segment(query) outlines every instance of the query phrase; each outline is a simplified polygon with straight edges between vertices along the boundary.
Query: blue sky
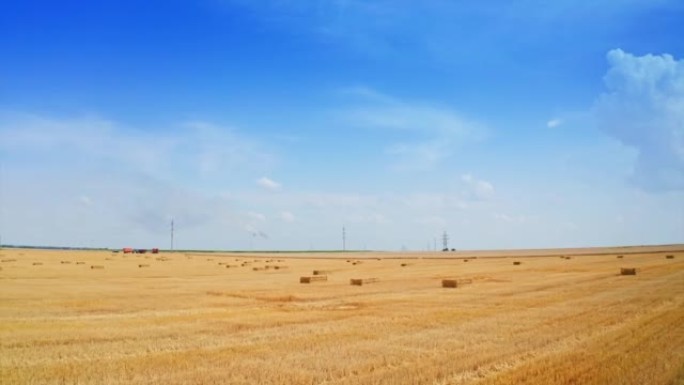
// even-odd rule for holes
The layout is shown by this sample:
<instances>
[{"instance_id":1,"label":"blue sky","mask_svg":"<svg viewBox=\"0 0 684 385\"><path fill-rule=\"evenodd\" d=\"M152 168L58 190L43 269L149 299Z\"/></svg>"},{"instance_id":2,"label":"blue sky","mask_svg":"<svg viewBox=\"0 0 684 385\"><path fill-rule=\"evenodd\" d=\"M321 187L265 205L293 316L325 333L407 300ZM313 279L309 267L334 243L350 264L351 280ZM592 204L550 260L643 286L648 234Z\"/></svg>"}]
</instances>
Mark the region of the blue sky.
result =
<instances>
[{"instance_id":1,"label":"blue sky","mask_svg":"<svg viewBox=\"0 0 684 385\"><path fill-rule=\"evenodd\" d=\"M15 2L0 5L0 231L3 243L58 246L137 247L169 246L169 220L175 217L178 248L213 249L340 249L342 226L346 226L349 249L425 250L446 230L450 235L450 247L462 249L622 245L684 242L684 39L684 4L679 1L491 1L487 2L382 0L290 1L203 0L154 2L113 1Z\"/></svg>"}]
</instances>

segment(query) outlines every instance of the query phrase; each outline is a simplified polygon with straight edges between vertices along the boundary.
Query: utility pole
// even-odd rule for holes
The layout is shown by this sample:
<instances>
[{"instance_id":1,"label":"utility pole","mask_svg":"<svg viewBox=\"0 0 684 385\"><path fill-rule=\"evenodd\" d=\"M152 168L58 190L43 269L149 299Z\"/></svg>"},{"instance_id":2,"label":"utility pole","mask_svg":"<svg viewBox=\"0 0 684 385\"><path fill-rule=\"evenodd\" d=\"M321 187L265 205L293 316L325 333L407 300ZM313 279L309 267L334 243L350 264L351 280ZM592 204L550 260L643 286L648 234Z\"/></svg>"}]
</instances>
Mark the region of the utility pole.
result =
<instances>
[{"instance_id":1,"label":"utility pole","mask_svg":"<svg viewBox=\"0 0 684 385\"><path fill-rule=\"evenodd\" d=\"M343 251L346 251L346 230L344 226L343 225L342 232L342 241Z\"/></svg>"},{"instance_id":2,"label":"utility pole","mask_svg":"<svg viewBox=\"0 0 684 385\"><path fill-rule=\"evenodd\" d=\"M172 217L171 221L170 232L170 250L173 251L174 249L174 220Z\"/></svg>"}]
</instances>

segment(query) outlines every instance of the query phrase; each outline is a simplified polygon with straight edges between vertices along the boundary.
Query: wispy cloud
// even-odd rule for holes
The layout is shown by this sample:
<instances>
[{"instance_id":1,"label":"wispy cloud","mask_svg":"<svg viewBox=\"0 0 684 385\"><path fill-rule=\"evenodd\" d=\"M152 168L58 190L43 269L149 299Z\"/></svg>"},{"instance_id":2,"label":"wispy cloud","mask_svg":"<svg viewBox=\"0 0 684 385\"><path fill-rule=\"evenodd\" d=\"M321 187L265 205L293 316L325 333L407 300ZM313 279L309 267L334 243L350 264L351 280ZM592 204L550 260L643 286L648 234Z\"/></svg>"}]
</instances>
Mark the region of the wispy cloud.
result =
<instances>
[{"instance_id":1,"label":"wispy cloud","mask_svg":"<svg viewBox=\"0 0 684 385\"><path fill-rule=\"evenodd\" d=\"M549 120L546 124L548 128L554 128L560 126L563 122L562 120L558 118L556 118Z\"/></svg>"},{"instance_id":2,"label":"wispy cloud","mask_svg":"<svg viewBox=\"0 0 684 385\"><path fill-rule=\"evenodd\" d=\"M296 219L295 215L292 213L288 211L284 211L280 212L279 218L285 222L291 223L295 221Z\"/></svg>"},{"instance_id":3,"label":"wispy cloud","mask_svg":"<svg viewBox=\"0 0 684 385\"><path fill-rule=\"evenodd\" d=\"M249 169L255 170L269 168L274 162L274 156L255 140L239 134L232 128L199 121L181 123L163 131L140 130L95 116L85 116L58 119L29 114L0 112L0 147L11 162L13 158L33 156L51 163L93 167L107 167L110 172L114 165L117 172L123 171L156 178L172 178L179 174L189 177L209 178L230 171Z\"/></svg>"},{"instance_id":4,"label":"wispy cloud","mask_svg":"<svg viewBox=\"0 0 684 385\"><path fill-rule=\"evenodd\" d=\"M257 180L256 179L257 186L258 185L263 188L272 191L277 191L281 189L282 185L279 183L269 178L266 177L262 177Z\"/></svg>"},{"instance_id":5,"label":"wispy cloud","mask_svg":"<svg viewBox=\"0 0 684 385\"><path fill-rule=\"evenodd\" d=\"M0 151L3 155L3 210L13 219L14 227L10 235L17 241L31 239L35 222L30 212L65 223L62 233L36 229L40 237L36 244L77 245L90 241L81 234L93 233L87 238L104 239L115 244L144 239L147 245L151 239L166 238L170 218L175 218L178 229L179 243L197 229L204 229L204 233L192 234L193 242L207 241L207 245L219 245L210 235L240 225L243 221L233 206L234 201L226 191L251 185L254 175L268 169L273 158L257 140L241 134L234 129L196 122L179 124L166 131L140 131L109 120L91 116L61 119L14 113L1 113L0 118ZM88 223L87 230L82 230L78 223ZM232 178L224 178L227 172Z\"/></svg>"},{"instance_id":6,"label":"wispy cloud","mask_svg":"<svg viewBox=\"0 0 684 385\"><path fill-rule=\"evenodd\" d=\"M433 167L456 153L464 144L476 142L486 138L487 128L482 124L466 118L452 109L423 102L403 101L367 87L356 87L344 90L353 97L353 106L342 111L343 116L355 126L365 129L390 131L392 136L405 137L388 144L384 151L396 159L395 167L402 169L425 169Z\"/></svg>"},{"instance_id":7,"label":"wispy cloud","mask_svg":"<svg viewBox=\"0 0 684 385\"><path fill-rule=\"evenodd\" d=\"M601 129L624 144L637 149L639 153L633 180L640 186L648 190L659 190L684 189L684 60L677 60L669 54L636 56L619 49L609 51L607 55L610 68L604 78L607 89L594 104L594 112Z\"/></svg>"},{"instance_id":8,"label":"wispy cloud","mask_svg":"<svg viewBox=\"0 0 684 385\"><path fill-rule=\"evenodd\" d=\"M302 33L309 33L327 42L343 44L371 56L386 55L402 55L407 47L421 54L439 58L462 59L462 48L467 46L483 50L491 50L494 45L497 51L505 50L511 41L529 43L539 41L540 35L563 36L565 28L555 28L559 25L572 24L576 33L598 36L602 31L618 28L632 15L642 14L648 10L681 10L681 3L675 0L646 1L642 0L580 2L565 0L553 1L525 0L509 2L452 2L435 0L419 1L397 0L342 1L270 0L255 2L240 0L227 0L221 3L249 8L270 25L276 25ZM482 40L499 44L483 45Z\"/></svg>"},{"instance_id":9,"label":"wispy cloud","mask_svg":"<svg viewBox=\"0 0 684 385\"><path fill-rule=\"evenodd\" d=\"M491 198L494 196L495 192L494 186L490 182L474 178L471 174L465 174L461 176L461 180L464 184L466 188L464 191L465 196L472 199L481 200L486 200Z\"/></svg>"}]
</instances>

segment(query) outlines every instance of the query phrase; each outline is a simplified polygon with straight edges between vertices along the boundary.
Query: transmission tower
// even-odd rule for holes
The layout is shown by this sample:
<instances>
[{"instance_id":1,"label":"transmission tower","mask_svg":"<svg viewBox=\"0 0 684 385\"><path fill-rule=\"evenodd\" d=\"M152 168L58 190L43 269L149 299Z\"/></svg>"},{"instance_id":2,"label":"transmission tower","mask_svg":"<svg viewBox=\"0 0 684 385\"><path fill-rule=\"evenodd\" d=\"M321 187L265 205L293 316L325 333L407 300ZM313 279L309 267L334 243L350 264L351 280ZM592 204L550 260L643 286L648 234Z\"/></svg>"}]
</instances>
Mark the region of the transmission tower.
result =
<instances>
[{"instance_id":1,"label":"transmission tower","mask_svg":"<svg viewBox=\"0 0 684 385\"><path fill-rule=\"evenodd\" d=\"M448 235L446 231L444 231L443 234L442 239L443 245L443 249L444 251L448 251Z\"/></svg>"}]
</instances>

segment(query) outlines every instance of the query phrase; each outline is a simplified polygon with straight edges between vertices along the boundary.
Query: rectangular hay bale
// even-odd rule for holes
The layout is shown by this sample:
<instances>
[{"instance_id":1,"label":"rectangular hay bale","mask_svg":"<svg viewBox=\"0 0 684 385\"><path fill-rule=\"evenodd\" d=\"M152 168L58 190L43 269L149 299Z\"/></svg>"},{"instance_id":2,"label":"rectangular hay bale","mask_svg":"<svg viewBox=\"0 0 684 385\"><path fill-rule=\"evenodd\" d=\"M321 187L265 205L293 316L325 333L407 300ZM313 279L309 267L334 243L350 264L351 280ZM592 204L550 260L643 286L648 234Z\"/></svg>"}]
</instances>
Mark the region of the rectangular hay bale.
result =
<instances>
[{"instance_id":1,"label":"rectangular hay bale","mask_svg":"<svg viewBox=\"0 0 684 385\"><path fill-rule=\"evenodd\" d=\"M442 282L442 287L445 288L455 288L461 286L465 284L470 284L472 283L472 279L443 279Z\"/></svg>"},{"instance_id":2,"label":"rectangular hay bale","mask_svg":"<svg viewBox=\"0 0 684 385\"><path fill-rule=\"evenodd\" d=\"M314 276L304 276L300 277L300 283L309 283L327 281L327 276L325 275L318 275Z\"/></svg>"},{"instance_id":3,"label":"rectangular hay bale","mask_svg":"<svg viewBox=\"0 0 684 385\"><path fill-rule=\"evenodd\" d=\"M623 275L636 275L636 268L621 268L620 274Z\"/></svg>"},{"instance_id":4,"label":"rectangular hay bale","mask_svg":"<svg viewBox=\"0 0 684 385\"><path fill-rule=\"evenodd\" d=\"M379 279L377 278L364 278L360 279L350 279L350 284L353 285L361 286L365 284L374 283L379 281Z\"/></svg>"}]
</instances>

